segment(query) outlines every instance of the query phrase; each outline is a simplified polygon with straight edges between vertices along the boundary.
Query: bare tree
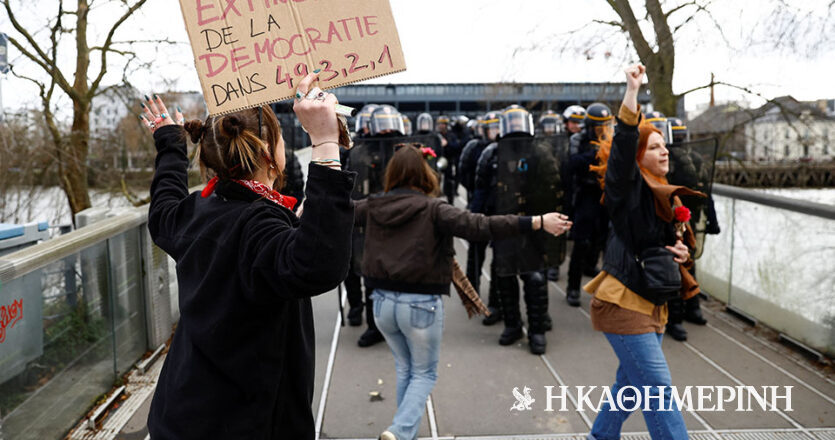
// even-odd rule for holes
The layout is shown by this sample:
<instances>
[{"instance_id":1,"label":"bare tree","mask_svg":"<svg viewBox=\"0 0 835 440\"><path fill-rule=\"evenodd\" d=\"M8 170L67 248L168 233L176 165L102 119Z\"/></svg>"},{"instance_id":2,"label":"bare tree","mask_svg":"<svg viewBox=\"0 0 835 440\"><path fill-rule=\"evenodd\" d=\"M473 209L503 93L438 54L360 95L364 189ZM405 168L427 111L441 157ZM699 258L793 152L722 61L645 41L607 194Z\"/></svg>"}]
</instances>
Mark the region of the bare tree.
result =
<instances>
[{"instance_id":1,"label":"bare tree","mask_svg":"<svg viewBox=\"0 0 835 440\"><path fill-rule=\"evenodd\" d=\"M109 70L114 68L113 57L120 58L124 78L131 64L139 59L131 47L136 41L120 41L115 39L117 32L124 23L145 4L146 0L76 0L75 9L65 10L64 0L57 0L55 13L42 12L42 16L47 18L47 22L40 29L29 29L18 19L26 2L13 4L11 0L0 0L14 31L8 40L21 54L23 58L37 66L44 76L23 74L13 66L12 71L16 76L30 81L37 86L45 124L51 137L53 152L57 162L59 184L63 190L73 214L91 206L87 180L87 159L90 137L90 111L93 98L107 89L102 82ZM91 43L88 34L89 16L94 3L99 7L109 4L120 9L109 26L103 41ZM69 136L64 136L59 127L54 108L57 93L66 95L72 103L72 121ZM74 70L71 77L61 69L58 46L65 35L74 39L75 57ZM98 71L91 73L91 57L100 57ZM38 36L44 32L49 36L45 39Z\"/></svg>"},{"instance_id":2,"label":"bare tree","mask_svg":"<svg viewBox=\"0 0 835 440\"><path fill-rule=\"evenodd\" d=\"M611 18L603 18L584 23L576 29L535 42L528 47L517 49L516 53L540 50L543 45L555 44L561 53L574 52L592 60L601 49L606 59L610 59L623 47L623 64L636 54L647 69L648 83L654 108L668 115L677 114L679 100L689 93L717 86L725 86L748 92L749 87L711 79L705 84L678 93L674 91L673 84L679 43L688 38L716 40L735 53L748 53L760 49L773 52L789 52L805 57L814 57L832 43L835 32L832 14L835 2L830 0L826 5L789 4L784 0L770 0L757 3L757 9L761 9L750 29L739 29L743 41L736 48L726 39L725 31L730 25L739 28L739 23L725 23L713 14L728 3L711 0L605 0L605 4L615 13Z\"/></svg>"}]
</instances>

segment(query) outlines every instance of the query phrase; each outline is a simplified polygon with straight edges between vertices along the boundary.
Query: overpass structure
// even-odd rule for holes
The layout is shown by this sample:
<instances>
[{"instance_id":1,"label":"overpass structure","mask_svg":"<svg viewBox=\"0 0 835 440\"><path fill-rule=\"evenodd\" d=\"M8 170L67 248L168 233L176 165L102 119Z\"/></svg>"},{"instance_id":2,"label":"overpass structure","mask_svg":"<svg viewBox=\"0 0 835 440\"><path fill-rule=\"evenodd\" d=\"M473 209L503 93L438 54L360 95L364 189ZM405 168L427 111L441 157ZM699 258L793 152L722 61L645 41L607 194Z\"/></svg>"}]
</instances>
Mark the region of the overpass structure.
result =
<instances>
[{"instance_id":1,"label":"overpass structure","mask_svg":"<svg viewBox=\"0 0 835 440\"><path fill-rule=\"evenodd\" d=\"M393 105L414 121L418 114L425 112L438 116L442 114L450 116L463 115L473 118L492 110L499 110L513 104L522 105L536 116L549 109L560 113L569 106L576 104L586 106L595 102L605 102L614 111L620 104L626 87L625 83L458 83L440 84L418 83L414 84L357 84L344 86L333 90L342 104L358 108L370 103ZM293 139L298 146L306 145L306 138L298 127L294 117L290 117L293 103L284 101L272 105L282 122L282 126L290 130L287 134L287 139ZM645 107L651 102L647 88L642 88L637 100Z\"/></svg>"}]
</instances>

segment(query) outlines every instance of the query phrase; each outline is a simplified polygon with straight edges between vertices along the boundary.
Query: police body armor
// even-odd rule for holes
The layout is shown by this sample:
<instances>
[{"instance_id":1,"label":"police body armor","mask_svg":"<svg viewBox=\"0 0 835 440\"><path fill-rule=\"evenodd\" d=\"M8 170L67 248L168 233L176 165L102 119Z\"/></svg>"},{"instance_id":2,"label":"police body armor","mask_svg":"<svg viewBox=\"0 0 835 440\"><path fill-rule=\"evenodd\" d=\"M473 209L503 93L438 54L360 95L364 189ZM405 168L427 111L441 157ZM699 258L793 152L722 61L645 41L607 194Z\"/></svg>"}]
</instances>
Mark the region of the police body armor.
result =
<instances>
[{"instance_id":1,"label":"police body armor","mask_svg":"<svg viewBox=\"0 0 835 440\"><path fill-rule=\"evenodd\" d=\"M712 138L671 144L669 148L670 156L670 170L667 177L670 184L684 186L711 196L716 157L718 150L718 139ZM691 210L691 225L695 233L697 242L697 248L694 254L694 258L700 257L704 247L707 202L706 198L691 196L681 196L682 203Z\"/></svg>"},{"instance_id":2,"label":"police body armor","mask_svg":"<svg viewBox=\"0 0 835 440\"><path fill-rule=\"evenodd\" d=\"M523 136L511 136L499 140L496 150L497 158L496 211L496 215L509 214L535 216L559 210L562 198L562 190L559 174L559 164L553 153L553 146L548 139ZM555 237L542 230L512 238L494 241L494 256L497 274L502 277L538 271L561 264L565 256L565 236Z\"/></svg>"}]
</instances>

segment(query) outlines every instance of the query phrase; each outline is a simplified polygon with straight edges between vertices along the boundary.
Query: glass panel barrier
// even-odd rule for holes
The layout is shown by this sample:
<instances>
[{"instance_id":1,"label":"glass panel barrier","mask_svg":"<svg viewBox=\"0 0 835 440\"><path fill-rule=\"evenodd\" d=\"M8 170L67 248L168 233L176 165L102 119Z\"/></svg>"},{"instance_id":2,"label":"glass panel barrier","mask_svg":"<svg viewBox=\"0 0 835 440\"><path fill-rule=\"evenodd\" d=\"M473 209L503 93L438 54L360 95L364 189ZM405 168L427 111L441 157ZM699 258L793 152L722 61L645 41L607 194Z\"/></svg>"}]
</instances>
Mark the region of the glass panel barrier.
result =
<instances>
[{"instance_id":1,"label":"glass panel barrier","mask_svg":"<svg viewBox=\"0 0 835 440\"><path fill-rule=\"evenodd\" d=\"M61 438L69 427L81 418L98 396L110 389L116 377L114 369L112 322L109 306L107 243L101 242L4 284L0 293L0 306L21 305L20 319L4 328L5 337L0 346L0 410L3 416L3 433L7 439L32 439Z\"/></svg>"},{"instance_id":2,"label":"glass panel barrier","mask_svg":"<svg viewBox=\"0 0 835 440\"><path fill-rule=\"evenodd\" d=\"M800 340L810 346L825 349L835 347L835 274L832 270L835 259L835 221L824 218L761 205L747 201L736 200L735 225L733 237L732 284L729 303L771 327Z\"/></svg>"},{"instance_id":3,"label":"glass panel barrier","mask_svg":"<svg viewBox=\"0 0 835 440\"><path fill-rule=\"evenodd\" d=\"M732 251L733 242L732 237L733 226L734 199L726 197L714 196L714 201L721 232L720 234L703 236L704 248L701 258L696 260L697 277L702 289L718 300L727 303L729 298L730 290Z\"/></svg>"}]
</instances>

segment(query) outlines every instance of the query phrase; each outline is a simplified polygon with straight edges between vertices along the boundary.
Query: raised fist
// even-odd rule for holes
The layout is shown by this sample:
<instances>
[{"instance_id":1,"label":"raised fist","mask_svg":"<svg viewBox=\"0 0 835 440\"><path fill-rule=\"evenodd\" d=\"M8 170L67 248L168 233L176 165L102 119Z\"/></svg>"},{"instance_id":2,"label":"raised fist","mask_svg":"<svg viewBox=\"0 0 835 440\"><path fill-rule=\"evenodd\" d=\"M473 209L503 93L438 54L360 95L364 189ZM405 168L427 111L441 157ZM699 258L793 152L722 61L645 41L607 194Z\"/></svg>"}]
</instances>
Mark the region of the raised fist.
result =
<instances>
[{"instance_id":1,"label":"raised fist","mask_svg":"<svg viewBox=\"0 0 835 440\"><path fill-rule=\"evenodd\" d=\"M627 87L631 89L637 90L642 84L646 69L642 64L638 63L627 67L624 71L626 75Z\"/></svg>"}]
</instances>

